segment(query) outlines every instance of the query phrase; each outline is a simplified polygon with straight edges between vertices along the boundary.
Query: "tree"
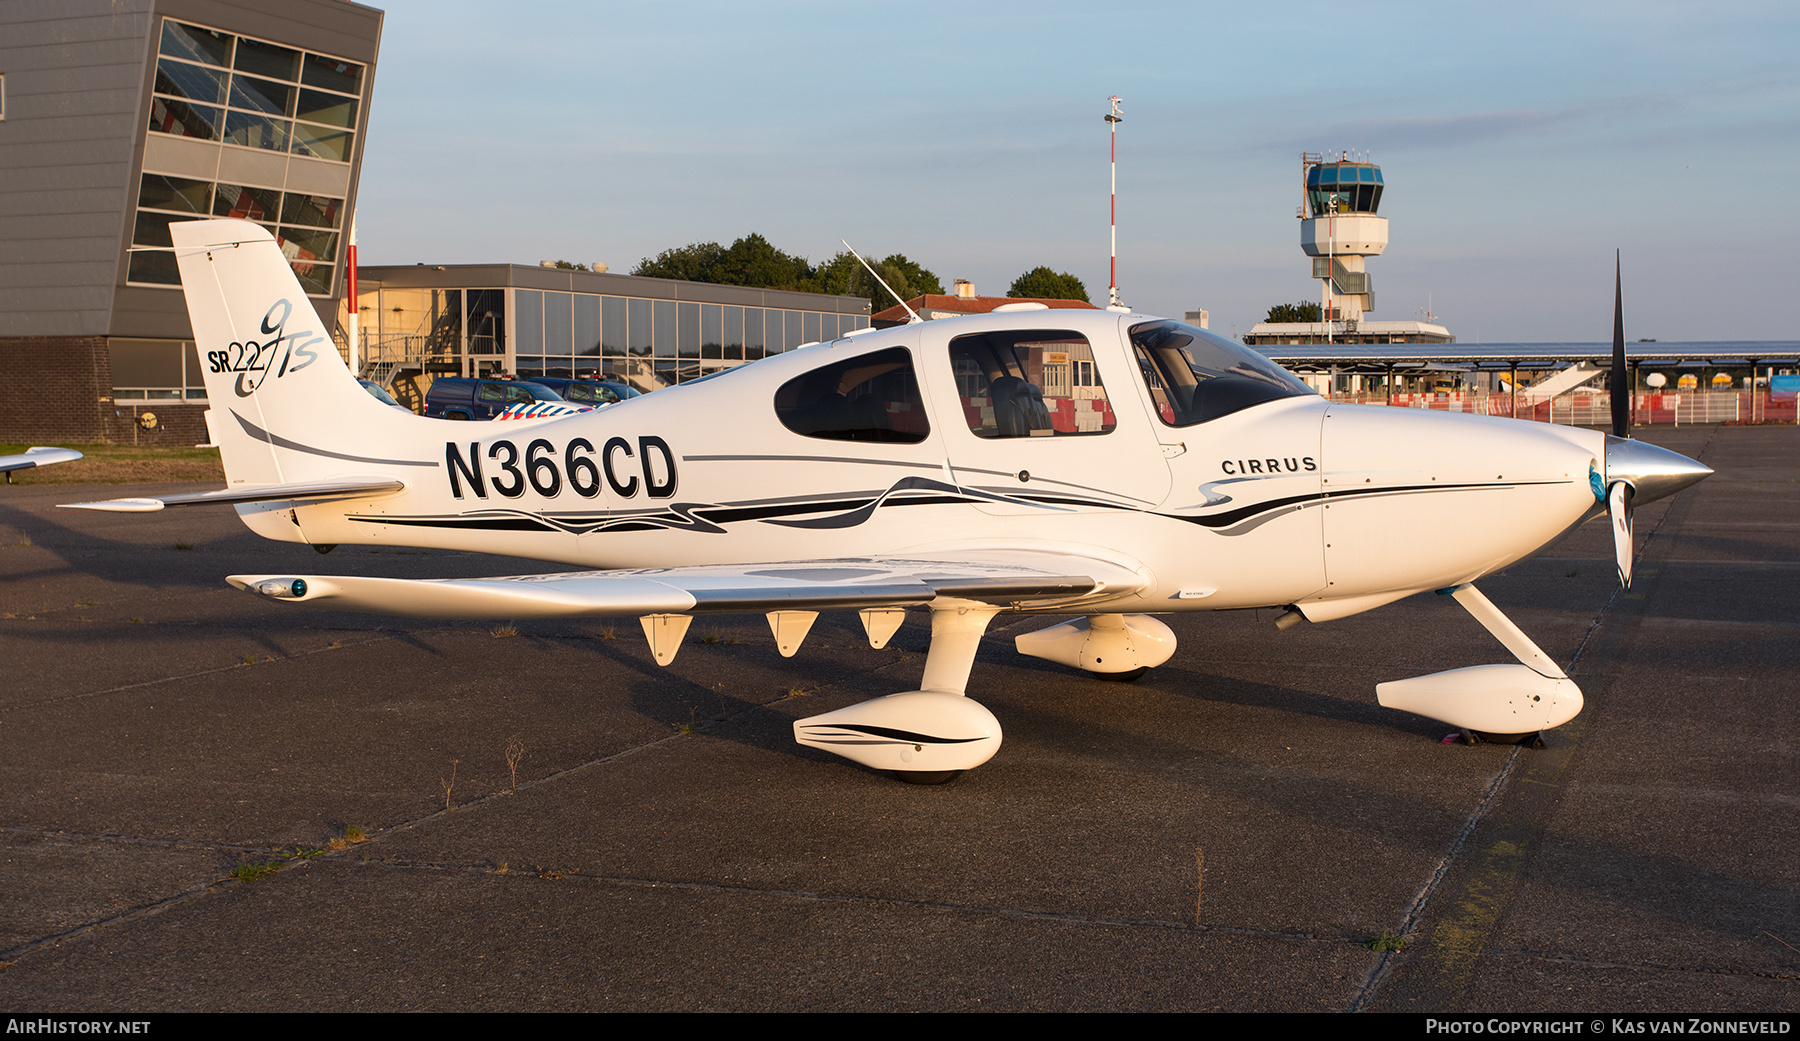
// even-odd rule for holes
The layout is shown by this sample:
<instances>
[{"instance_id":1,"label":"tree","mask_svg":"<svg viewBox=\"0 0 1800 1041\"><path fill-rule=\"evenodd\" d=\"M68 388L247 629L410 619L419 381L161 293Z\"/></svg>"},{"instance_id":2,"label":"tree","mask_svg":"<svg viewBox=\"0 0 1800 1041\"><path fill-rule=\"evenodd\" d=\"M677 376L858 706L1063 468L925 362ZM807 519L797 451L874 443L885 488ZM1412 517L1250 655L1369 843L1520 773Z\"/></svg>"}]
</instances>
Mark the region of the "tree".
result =
<instances>
[{"instance_id":1,"label":"tree","mask_svg":"<svg viewBox=\"0 0 1800 1041\"><path fill-rule=\"evenodd\" d=\"M1083 282L1072 274L1055 272L1046 266L1039 266L1019 276L1012 284L1007 293L1007 297L1024 298L1076 300L1087 302L1089 298Z\"/></svg>"},{"instance_id":2,"label":"tree","mask_svg":"<svg viewBox=\"0 0 1800 1041\"><path fill-rule=\"evenodd\" d=\"M804 258L787 254L774 247L761 235L754 232L737 240L721 254L705 281L758 288L799 289L813 277L813 270Z\"/></svg>"},{"instance_id":3,"label":"tree","mask_svg":"<svg viewBox=\"0 0 1800 1041\"><path fill-rule=\"evenodd\" d=\"M1278 304L1269 309L1266 321L1273 323L1285 323L1316 322L1320 320L1322 306L1317 302L1302 301L1290 304Z\"/></svg>"},{"instance_id":4,"label":"tree","mask_svg":"<svg viewBox=\"0 0 1800 1041\"><path fill-rule=\"evenodd\" d=\"M893 305L893 301L851 254L843 251L814 269L804 257L787 254L773 246L764 236L753 232L724 247L715 242L697 243L664 251L655 257L642 259L631 273L635 275L764 288L868 297L877 311ZM897 253L873 266L904 300L923 293L943 293L942 285L936 275Z\"/></svg>"},{"instance_id":5,"label":"tree","mask_svg":"<svg viewBox=\"0 0 1800 1041\"><path fill-rule=\"evenodd\" d=\"M808 291L837 295L856 295L852 289L852 281L862 269L860 263L848 251L840 251L829 260L821 264L815 269Z\"/></svg>"},{"instance_id":6,"label":"tree","mask_svg":"<svg viewBox=\"0 0 1800 1041\"><path fill-rule=\"evenodd\" d=\"M906 298L910 299L912 295L933 294L942 295L945 291L940 279L932 272L924 268L901 254L896 253L885 258L877 267L888 266L903 274L912 291Z\"/></svg>"},{"instance_id":7,"label":"tree","mask_svg":"<svg viewBox=\"0 0 1800 1041\"><path fill-rule=\"evenodd\" d=\"M714 270L725 251L717 242L691 244L687 246L666 250L654 257L643 259L631 273L640 276L696 281L713 281L708 275Z\"/></svg>"},{"instance_id":8,"label":"tree","mask_svg":"<svg viewBox=\"0 0 1800 1041\"><path fill-rule=\"evenodd\" d=\"M809 291L863 297L870 300L873 313L895 306L895 298L881 287L857 259L845 250L817 268ZM904 301L926 293L943 293L941 282L935 274L913 262L901 254L894 254L883 260L870 262L872 267Z\"/></svg>"},{"instance_id":9,"label":"tree","mask_svg":"<svg viewBox=\"0 0 1800 1041\"><path fill-rule=\"evenodd\" d=\"M896 305L895 295L902 301L908 301L922 293L911 281L905 269L889 261L879 261L871 265L892 290L892 295L885 289L859 263L851 277L848 295L865 297L870 300L872 312L878 312Z\"/></svg>"}]
</instances>

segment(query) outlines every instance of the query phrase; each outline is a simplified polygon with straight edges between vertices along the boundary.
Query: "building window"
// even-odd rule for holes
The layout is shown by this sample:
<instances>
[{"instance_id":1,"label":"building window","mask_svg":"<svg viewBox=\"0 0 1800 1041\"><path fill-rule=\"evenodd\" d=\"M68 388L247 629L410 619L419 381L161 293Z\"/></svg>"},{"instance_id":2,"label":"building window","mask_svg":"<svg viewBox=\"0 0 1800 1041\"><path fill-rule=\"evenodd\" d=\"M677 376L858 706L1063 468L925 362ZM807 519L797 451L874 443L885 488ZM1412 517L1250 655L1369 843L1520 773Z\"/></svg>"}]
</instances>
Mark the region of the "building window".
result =
<instances>
[{"instance_id":1,"label":"building window","mask_svg":"<svg viewBox=\"0 0 1800 1041\"><path fill-rule=\"evenodd\" d=\"M329 294L337 255L344 199L300 193L284 193L278 189L210 182L146 172L141 179L131 258L128 265L128 283L178 286L179 277L170 248L169 223L212 216L230 217L258 222L273 235L307 294L317 296Z\"/></svg>"},{"instance_id":2,"label":"building window","mask_svg":"<svg viewBox=\"0 0 1800 1041\"><path fill-rule=\"evenodd\" d=\"M190 341L171 341L115 338L108 341L114 380L114 399L122 401L179 401L200 402L206 399L204 379L194 343Z\"/></svg>"},{"instance_id":3,"label":"building window","mask_svg":"<svg viewBox=\"0 0 1800 1041\"><path fill-rule=\"evenodd\" d=\"M316 54L164 18L149 125L150 132L188 136L337 162L349 162L365 69L363 65L327 55Z\"/></svg>"},{"instance_id":4,"label":"building window","mask_svg":"<svg viewBox=\"0 0 1800 1041\"><path fill-rule=\"evenodd\" d=\"M365 65L164 18L158 50L147 132L196 139L338 163L351 161ZM280 185L257 186L206 182L146 171L143 177L126 281L134 284L179 285L179 273L169 248L168 224L211 215L253 220L271 231L308 296L329 295L336 270L344 199L305 193L284 193Z\"/></svg>"}]
</instances>

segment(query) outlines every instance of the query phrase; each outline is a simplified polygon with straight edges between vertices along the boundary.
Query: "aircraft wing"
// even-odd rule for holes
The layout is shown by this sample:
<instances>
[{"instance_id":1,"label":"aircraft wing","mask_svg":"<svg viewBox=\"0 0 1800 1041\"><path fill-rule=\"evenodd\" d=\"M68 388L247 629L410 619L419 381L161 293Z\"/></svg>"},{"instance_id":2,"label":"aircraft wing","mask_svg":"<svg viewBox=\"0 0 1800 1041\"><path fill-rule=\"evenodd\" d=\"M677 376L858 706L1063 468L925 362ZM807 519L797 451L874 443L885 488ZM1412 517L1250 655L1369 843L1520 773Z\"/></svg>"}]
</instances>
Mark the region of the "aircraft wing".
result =
<instances>
[{"instance_id":1,"label":"aircraft wing","mask_svg":"<svg viewBox=\"0 0 1800 1041\"><path fill-rule=\"evenodd\" d=\"M6 473L55 463L74 461L83 458L83 453L72 449L40 446L28 448L24 453L8 455L0 455L0 472Z\"/></svg>"},{"instance_id":2,"label":"aircraft wing","mask_svg":"<svg viewBox=\"0 0 1800 1041\"><path fill-rule=\"evenodd\" d=\"M1071 554L1031 550L893 558L861 558L583 572L476 579L420 580L339 576L237 575L227 578L232 586L279 600L344 609L433 618L502 620L710 613L785 612L906 607L948 597L1000 604L1092 601L1132 593L1147 584L1140 572L1113 562Z\"/></svg>"},{"instance_id":3,"label":"aircraft wing","mask_svg":"<svg viewBox=\"0 0 1800 1041\"><path fill-rule=\"evenodd\" d=\"M403 491L405 486L401 480L389 477L352 477L335 480L291 483L242 488L229 488L208 492L66 504L58 504L62 507L112 512L153 512L172 506L290 501L307 502L355 498L377 498Z\"/></svg>"}]
</instances>

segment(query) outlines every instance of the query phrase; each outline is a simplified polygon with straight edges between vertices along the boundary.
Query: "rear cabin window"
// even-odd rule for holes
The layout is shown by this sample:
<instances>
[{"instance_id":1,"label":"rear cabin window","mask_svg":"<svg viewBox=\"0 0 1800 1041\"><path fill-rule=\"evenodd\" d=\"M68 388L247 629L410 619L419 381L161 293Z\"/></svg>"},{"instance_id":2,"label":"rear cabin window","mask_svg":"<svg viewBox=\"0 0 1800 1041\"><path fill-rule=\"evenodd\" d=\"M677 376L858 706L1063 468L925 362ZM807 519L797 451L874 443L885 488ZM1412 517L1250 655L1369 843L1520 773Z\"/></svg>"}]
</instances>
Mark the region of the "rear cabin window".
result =
<instances>
[{"instance_id":1,"label":"rear cabin window","mask_svg":"<svg viewBox=\"0 0 1800 1041\"><path fill-rule=\"evenodd\" d=\"M926 440L929 428L910 353L906 348L890 348L824 366L784 383L776 393L775 408L778 418L789 431L809 437L838 441L914 444Z\"/></svg>"},{"instance_id":2,"label":"rear cabin window","mask_svg":"<svg viewBox=\"0 0 1800 1041\"><path fill-rule=\"evenodd\" d=\"M1036 330L967 335L951 340L950 354L962 407L972 433L984 438L1051 437L1106 434L1116 424L1087 339L1077 332Z\"/></svg>"}]
</instances>

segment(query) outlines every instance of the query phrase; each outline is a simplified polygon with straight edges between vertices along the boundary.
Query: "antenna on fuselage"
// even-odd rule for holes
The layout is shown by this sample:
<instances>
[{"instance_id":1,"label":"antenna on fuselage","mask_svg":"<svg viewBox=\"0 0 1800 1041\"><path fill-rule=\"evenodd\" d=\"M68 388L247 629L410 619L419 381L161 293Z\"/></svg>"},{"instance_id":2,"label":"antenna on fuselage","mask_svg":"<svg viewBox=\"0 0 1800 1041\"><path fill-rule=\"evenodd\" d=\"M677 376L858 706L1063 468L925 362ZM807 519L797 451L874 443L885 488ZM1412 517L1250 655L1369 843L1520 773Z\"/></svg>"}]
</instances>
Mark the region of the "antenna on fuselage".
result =
<instances>
[{"instance_id":1,"label":"antenna on fuselage","mask_svg":"<svg viewBox=\"0 0 1800 1041\"><path fill-rule=\"evenodd\" d=\"M906 304L898 295L881 277L865 259L860 256L843 238L839 240L846 248L890 295L894 297L899 304L910 316L908 324L920 323L924 320Z\"/></svg>"}]
</instances>

